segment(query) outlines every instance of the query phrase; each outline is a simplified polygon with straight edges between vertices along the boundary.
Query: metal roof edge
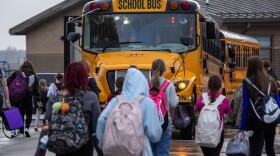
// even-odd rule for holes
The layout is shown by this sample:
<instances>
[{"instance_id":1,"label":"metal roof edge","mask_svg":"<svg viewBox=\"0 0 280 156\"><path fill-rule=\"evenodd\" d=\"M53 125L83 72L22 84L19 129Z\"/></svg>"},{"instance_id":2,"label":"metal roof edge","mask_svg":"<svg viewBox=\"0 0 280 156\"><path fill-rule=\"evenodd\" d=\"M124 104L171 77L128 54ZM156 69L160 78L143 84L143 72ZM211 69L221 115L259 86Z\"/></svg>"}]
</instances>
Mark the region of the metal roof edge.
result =
<instances>
[{"instance_id":1,"label":"metal roof edge","mask_svg":"<svg viewBox=\"0 0 280 156\"><path fill-rule=\"evenodd\" d=\"M222 18L223 22L223 24L236 23L265 23L276 22L280 22L280 17L278 18Z\"/></svg>"}]
</instances>

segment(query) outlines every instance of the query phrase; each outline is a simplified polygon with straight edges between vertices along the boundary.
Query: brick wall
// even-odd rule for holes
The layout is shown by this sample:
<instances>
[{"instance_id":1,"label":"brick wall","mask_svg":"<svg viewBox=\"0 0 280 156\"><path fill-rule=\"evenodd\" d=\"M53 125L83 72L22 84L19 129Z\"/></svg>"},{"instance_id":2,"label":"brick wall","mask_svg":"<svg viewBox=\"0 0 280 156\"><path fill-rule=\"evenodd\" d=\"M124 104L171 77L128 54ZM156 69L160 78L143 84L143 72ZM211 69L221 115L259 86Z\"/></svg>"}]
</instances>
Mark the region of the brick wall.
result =
<instances>
[{"instance_id":1,"label":"brick wall","mask_svg":"<svg viewBox=\"0 0 280 156\"><path fill-rule=\"evenodd\" d=\"M274 49L272 55L273 55L272 60L273 64L272 62L272 67L278 77L279 80L280 76L280 49Z\"/></svg>"}]
</instances>

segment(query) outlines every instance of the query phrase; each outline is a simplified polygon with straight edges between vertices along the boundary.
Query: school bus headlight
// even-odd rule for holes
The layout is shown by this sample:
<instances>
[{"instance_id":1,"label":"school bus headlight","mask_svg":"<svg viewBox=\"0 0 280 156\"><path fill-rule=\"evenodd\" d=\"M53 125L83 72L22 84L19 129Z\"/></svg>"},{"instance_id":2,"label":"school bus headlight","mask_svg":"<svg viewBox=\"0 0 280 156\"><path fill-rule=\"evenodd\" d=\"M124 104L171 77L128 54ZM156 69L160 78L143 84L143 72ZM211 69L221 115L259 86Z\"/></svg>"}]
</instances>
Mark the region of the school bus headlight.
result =
<instances>
[{"instance_id":1,"label":"school bus headlight","mask_svg":"<svg viewBox=\"0 0 280 156\"><path fill-rule=\"evenodd\" d=\"M187 87L189 83L189 81L187 80L183 80L179 81L175 83L174 84L176 92L180 92L186 88L187 88Z\"/></svg>"},{"instance_id":2,"label":"school bus headlight","mask_svg":"<svg viewBox=\"0 0 280 156\"><path fill-rule=\"evenodd\" d=\"M184 89L186 88L186 84L184 82L180 82L178 86L179 88L183 90Z\"/></svg>"}]
</instances>

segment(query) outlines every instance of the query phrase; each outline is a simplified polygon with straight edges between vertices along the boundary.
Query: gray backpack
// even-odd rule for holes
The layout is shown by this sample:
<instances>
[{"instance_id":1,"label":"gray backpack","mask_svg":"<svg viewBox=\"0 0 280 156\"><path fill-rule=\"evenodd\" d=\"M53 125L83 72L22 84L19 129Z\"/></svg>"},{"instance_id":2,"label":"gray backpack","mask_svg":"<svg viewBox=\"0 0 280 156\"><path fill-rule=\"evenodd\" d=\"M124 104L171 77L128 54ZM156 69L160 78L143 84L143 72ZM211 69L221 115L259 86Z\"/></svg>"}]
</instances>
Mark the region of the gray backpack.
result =
<instances>
[{"instance_id":1,"label":"gray backpack","mask_svg":"<svg viewBox=\"0 0 280 156\"><path fill-rule=\"evenodd\" d=\"M220 141L220 139L222 131L223 119L220 119L220 115L219 112L218 107L222 102L225 98L225 96L221 95L212 103L210 101L207 93L203 93L202 96L204 102L204 106L201 111L199 115L198 120L195 131L195 143L200 146L205 147L215 148L218 144Z\"/></svg>"},{"instance_id":2,"label":"gray backpack","mask_svg":"<svg viewBox=\"0 0 280 156\"><path fill-rule=\"evenodd\" d=\"M124 100L124 96L120 95L115 98L117 98L118 102L111 111L108 116L106 121L105 130L103 138L103 151L105 156L133 156L144 155L145 144L144 141L145 136L142 129L142 114L140 106L140 102L145 96L138 96L135 100L131 101Z\"/></svg>"},{"instance_id":3,"label":"gray backpack","mask_svg":"<svg viewBox=\"0 0 280 156\"><path fill-rule=\"evenodd\" d=\"M49 122L49 132L48 137L49 135L48 147L49 151L51 151L57 154L62 154L71 152L79 150L82 146L86 144L89 140L90 134L89 136L88 126L85 120L84 115L82 109L81 99L80 98L84 96L85 92L83 91L79 91L75 96L71 97L65 97L65 102L67 102L70 106L70 108L68 112L64 113L60 111L58 112L53 112L51 118Z\"/></svg>"}]
</instances>

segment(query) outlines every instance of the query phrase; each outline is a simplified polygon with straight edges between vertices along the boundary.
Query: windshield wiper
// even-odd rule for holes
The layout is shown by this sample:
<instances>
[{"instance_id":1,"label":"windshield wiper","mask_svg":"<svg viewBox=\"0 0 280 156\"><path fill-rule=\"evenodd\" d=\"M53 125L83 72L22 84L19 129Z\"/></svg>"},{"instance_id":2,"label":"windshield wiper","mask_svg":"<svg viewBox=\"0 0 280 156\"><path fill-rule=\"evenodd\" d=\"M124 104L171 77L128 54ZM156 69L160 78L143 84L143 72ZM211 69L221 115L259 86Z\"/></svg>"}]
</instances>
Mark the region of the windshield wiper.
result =
<instances>
[{"instance_id":1,"label":"windshield wiper","mask_svg":"<svg viewBox=\"0 0 280 156\"><path fill-rule=\"evenodd\" d=\"M125 44L138 43L143 43L141 42L113 42L105 46L102 50L102 52L105 52L105 50L113 45L118 44Z\"/></svg>"}]
</instances>

